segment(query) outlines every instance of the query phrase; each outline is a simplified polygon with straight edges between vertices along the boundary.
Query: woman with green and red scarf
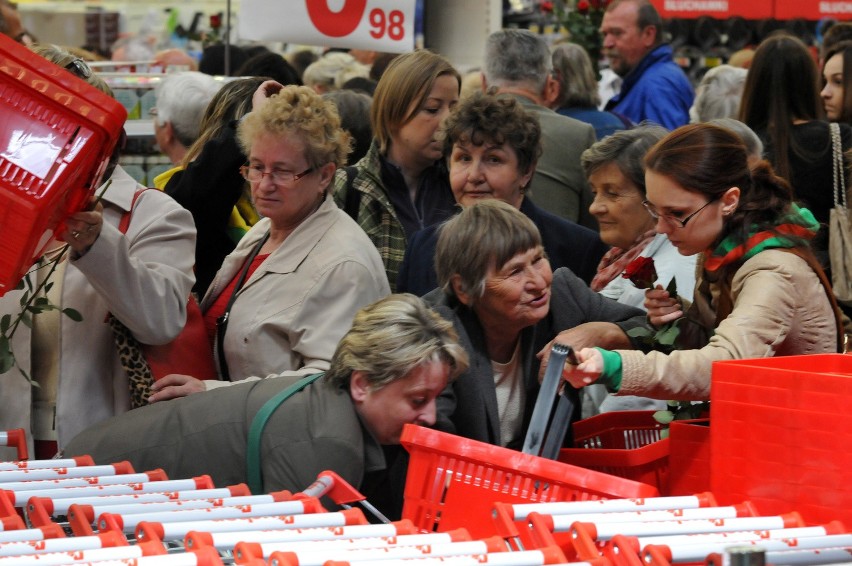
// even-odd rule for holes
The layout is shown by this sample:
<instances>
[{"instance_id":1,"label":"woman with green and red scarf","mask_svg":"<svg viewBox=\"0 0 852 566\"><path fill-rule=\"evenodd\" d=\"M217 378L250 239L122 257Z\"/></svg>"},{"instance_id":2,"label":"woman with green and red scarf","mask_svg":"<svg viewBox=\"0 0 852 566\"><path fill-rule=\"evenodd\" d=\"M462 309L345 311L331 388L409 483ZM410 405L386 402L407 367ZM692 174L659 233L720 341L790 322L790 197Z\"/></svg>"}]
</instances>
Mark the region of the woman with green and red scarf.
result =
<instances>
[{"instance_id":1,"label":"woman with green and red scarf","mask_svg":"<svg viewBox=\"0 0 852 566\"><path fill-rule=\"evenodd\" d=\"M645 304L651 324L658 328L675 322L680 330L673 353L582 349L578 366L565 365L564 377L576 388L594 382L604 383L612 393L666 399L709 400L711 367L713 361L838 351L838 312L830 290L808 244L820 226L809 211L794 204L790 187L764 160L749 169L746 150L739 137L728 130L708 124L695 124L677 129L652 147L645 159L647 192L646 209L656 221L656 231L666 234L682 255L700 254L694 301L690 304L659 286L646 292Z\"/></svg>"}]
</instances>

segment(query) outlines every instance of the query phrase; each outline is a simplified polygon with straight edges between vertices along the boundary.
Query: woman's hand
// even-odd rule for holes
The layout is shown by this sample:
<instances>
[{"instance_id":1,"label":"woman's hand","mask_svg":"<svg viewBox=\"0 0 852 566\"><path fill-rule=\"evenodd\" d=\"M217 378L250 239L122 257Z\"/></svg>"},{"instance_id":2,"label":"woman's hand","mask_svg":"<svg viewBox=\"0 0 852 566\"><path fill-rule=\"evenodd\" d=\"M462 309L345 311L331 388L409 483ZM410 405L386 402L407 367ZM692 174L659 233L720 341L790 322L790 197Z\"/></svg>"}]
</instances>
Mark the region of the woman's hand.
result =
<instances>
[{"instance_id":1,"label":"woman's hand","mask_svg":"<svg viewBox=\"0 0 852 566\"><path fill-rule=\"evenodd\" d=\"M646 291L644 305L647 311L649 321L653 326L658 328L683 316L683 307L678 297L671 297L668 291L658 284L655 289L650 289Z\"/></svg>"},{"instance_id":2,"label":"woman's hand","mask_svg":"<svg viewBox=\"0 0 852 566\"><path fill-rule=\"evenodd\" d=\"M272 80L262 82L255 92L252 97L252 111L257 110L265 104L271 96L278 93L284 86L276 81Z\"/></svg>"},{"instance_id":3,"label":"woman's hand","mask_svg":"<svg viewBox=\"0 0 852 566\"><path fill-rule=\"evenodd\" d=\"M595 348L584 348L577 353L577 357L580 362L578 365L572 365L566 362L563 368L562 377L568 382L577 390L598 380L603 370L603 357L599 350Z\"/></svg>"},{"instance_id":4,"label":"woman's hand","mask_svg":"<svg viewBox=\"0 0 852 566\"><path fill-rule=\"evenodd\" d=\"M169 374L154 382L151 387L152 392L147 401L151 403L182 397L193 394L206 391L203 381L188 375L178 374Z\"/></svg>"},{"instance_id":5,"label":"woman's hand","mask_svg":"<svg viewBox=\"0 0 852 566\"><path fill-rule=\"evenodd\" d=\"M103 225L103 205L99 202L90 210L78 212L69 216L65 221L66 229L59 237L65 242L79 255L85 254L98 238Z\"/></svg>"},{"instance_id":6,"label":"woman's hand","mask_svg":"<svg viewBox=\"0 0 852 566\"><path fill-rule=\"evenodd\" d=\"M615 324L606 322L590 322L581 324L573 328L560 332L555 339L548 343L537 355L541 362L539 373L539 382L542 380L547 366L552 346L556 343L571 345L575 351L596 346L611 350L616 349L633 349L629 338L623 330Z\"/></svg>"}]
</instances>

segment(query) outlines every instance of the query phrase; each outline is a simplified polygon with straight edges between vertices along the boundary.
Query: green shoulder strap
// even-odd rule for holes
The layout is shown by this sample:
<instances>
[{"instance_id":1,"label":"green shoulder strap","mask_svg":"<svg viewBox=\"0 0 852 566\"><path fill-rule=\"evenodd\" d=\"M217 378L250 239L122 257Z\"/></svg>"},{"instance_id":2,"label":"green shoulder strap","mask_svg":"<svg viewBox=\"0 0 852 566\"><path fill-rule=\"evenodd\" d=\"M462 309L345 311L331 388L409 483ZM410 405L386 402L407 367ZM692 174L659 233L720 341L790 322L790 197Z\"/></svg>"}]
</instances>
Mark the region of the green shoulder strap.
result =
<instances>
[{"instance_id":1,"label":"green shoulder strap","mask_svg":"<svg viewBox=\"0 0 852 566\"><path fill-rule=\"evenodd\" d=\"M324 375L324 373L317 373L305 377L280 392L265 403L260 409L252 421L249 431L247 445L247 482L252 494L263 494L263 485L261 463L261 437L269 419L282 403Z\"/></svg>"}]
</instances>

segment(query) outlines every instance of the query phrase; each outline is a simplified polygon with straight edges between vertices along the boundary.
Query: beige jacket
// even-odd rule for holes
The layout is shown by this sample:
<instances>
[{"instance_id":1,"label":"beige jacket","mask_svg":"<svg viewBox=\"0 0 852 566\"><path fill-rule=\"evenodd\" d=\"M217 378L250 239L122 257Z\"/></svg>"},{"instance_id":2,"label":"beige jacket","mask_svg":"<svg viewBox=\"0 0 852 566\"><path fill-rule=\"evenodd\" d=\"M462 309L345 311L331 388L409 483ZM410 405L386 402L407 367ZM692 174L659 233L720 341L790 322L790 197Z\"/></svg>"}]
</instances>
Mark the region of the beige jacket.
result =
<instances>
[{"instance_id":1,"label":"beige jacket","mask_svg":"<svg viewBox=\"0 0 852 566\"><path fill-rule=\"evenodd\" d=\"M361 228L336 206L331 196L327 196L320 208L292 232L280 247L269 256L243 285L232 307L224 340L225 356L232 381L276 375L286 371L288 375L306 375L327 370L333 353L339 341L350 328L354 314L361 308L389 294L390 290L382 261L375 247ZM251 251L269 230L269 219L263 219L250 230L224 262L203 300L201 307L204 312L240 270ZM222 381L204 381L207 390L228 384Z\"/></svg>"},{"instance_id":2,"label":"beige jacket","mask_svg":"<svg viewBox=\"0 0 852 566\"><path fill-rule=\"evenodd\" d=\"M712 361L791 355L836 352L836 333L835 318L824 288L817 275L802 258L784 251L771 249L759 253L745 262L733 277L731 290L733 303L733 311L715 330L708 343L698 349L678 350L668 355L657 352L619 351L623 362L622 381L618 395L641 395L661 399L702 400L710 397ZM706 329L713 329L716 314L708 308L699 314L700 302L696 296L696 303L690 307L688 315L696 320ZM710 285L715 307L718 289L715 285Z\"/></svg>"}]
</instances>

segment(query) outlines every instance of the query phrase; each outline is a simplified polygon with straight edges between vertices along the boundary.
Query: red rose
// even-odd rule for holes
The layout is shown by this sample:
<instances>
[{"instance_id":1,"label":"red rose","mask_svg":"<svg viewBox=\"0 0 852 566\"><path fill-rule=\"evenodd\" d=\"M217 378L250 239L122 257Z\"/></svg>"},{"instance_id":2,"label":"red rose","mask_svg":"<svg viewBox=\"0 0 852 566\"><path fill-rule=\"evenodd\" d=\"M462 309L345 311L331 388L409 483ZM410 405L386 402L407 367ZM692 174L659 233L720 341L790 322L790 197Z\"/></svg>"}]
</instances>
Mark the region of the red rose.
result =
<instances>
[{"instance_id":1,"label":"red rose","mask_svg":"<svg viewBox=\"0 0 852 566\"><path fill-rule=\"evenodd\" d=\"M553 2L549 1L543 1L540 5L540 7L541 11L545 13L549 13L553 12Z\"/></svg>"},{"instance_id":2,"label":"red rose","mask_svg":"<svg viewBox=\"0 0 852 566\"><path fill-rule=\"evenodd\" d=\"M222 14L214 14L210 16L210 27L215 30L220 28L222 25Z\"/></svg>"},{"instance_id":3,"label":"red rose","mask_svg":"<svg viewBox=\"0 0 852 566\"><path fill-rule=\"evenodd\" d=\"M657 275L653 259L648 257L639 257L634 260L626 267L622 277L629 279L638 289L652 289L657 278Z\"/></svg>"},{"instance_id":4,"label":"red rose","mask_svg":"<svg viewBox=\"0 0 852 566\"><path fill-rule=\"evenodd\" d=\"M588 13L590 5L588 0L579 0L577 3L576 8L579 13L584 15Z\"/></svg>"},{"instance_id":5,"label":"red rose","mask_svg":"<svg viewBox=\"0 0 852 566\"><path fill-rule=\"evenodd\" d=\"M590 0L591 9L598 10L601 8L601 0Z\"/></svg>"}]
</instances>

